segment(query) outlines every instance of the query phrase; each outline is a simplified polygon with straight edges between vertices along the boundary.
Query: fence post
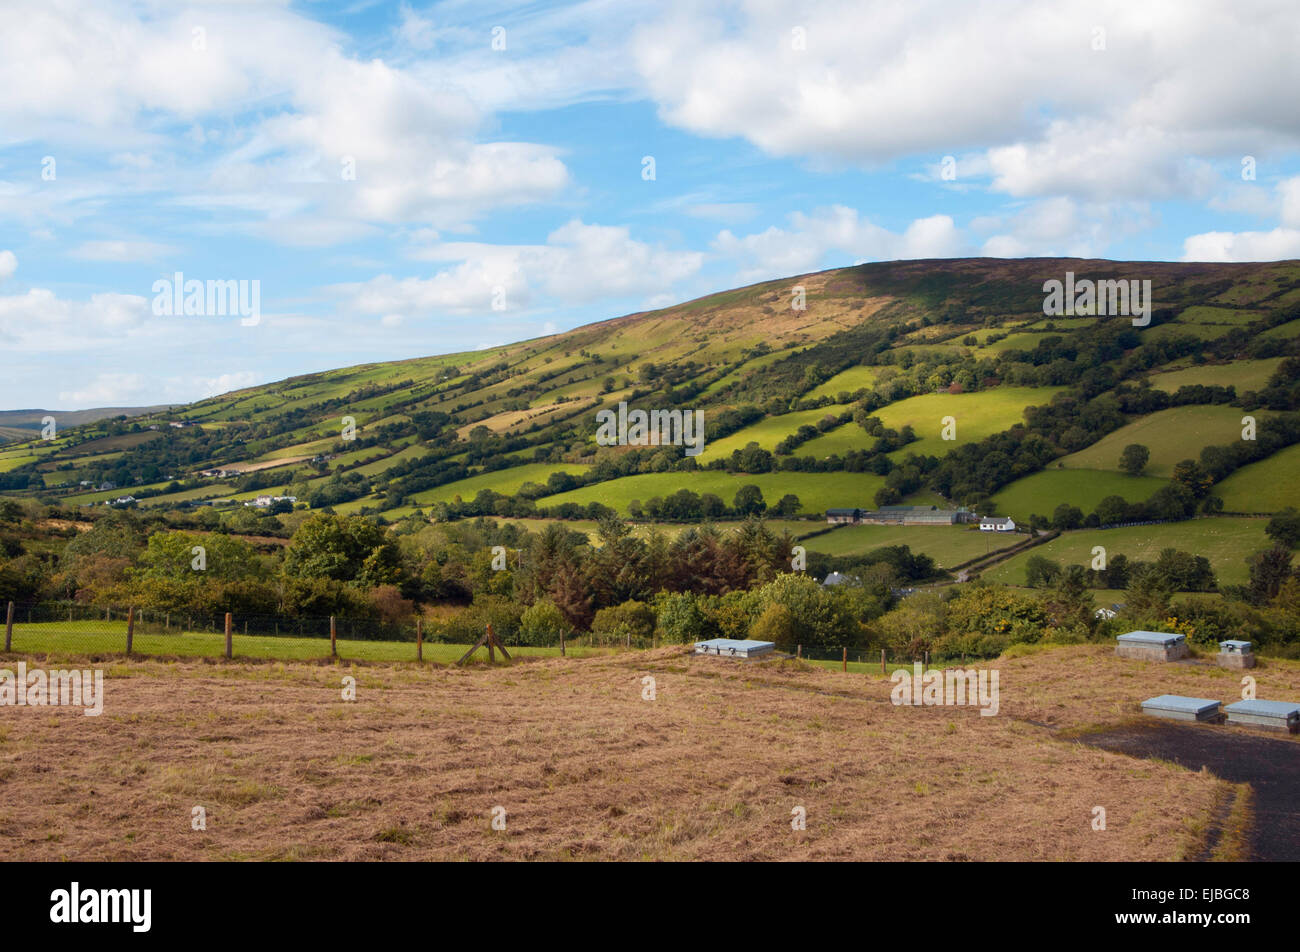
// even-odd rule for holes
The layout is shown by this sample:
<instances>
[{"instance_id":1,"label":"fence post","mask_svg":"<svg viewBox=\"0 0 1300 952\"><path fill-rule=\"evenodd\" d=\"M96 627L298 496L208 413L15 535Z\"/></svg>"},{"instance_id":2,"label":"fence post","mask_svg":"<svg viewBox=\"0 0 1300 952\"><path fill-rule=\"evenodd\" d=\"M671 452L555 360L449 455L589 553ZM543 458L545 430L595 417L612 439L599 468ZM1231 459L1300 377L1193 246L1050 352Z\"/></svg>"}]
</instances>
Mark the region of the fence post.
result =
<instances>
[{"instance_id":1,"label":"fence post","mask_svg":"<svg viewBox=\"0 0 1300 952\"><path fill-rule=\"evenodd\" d=\"M417 618L417 661L422 661L422 618Z\"/></svg>"},{"instance_id":2,"label":"fence post","mask_svg":"<svg viewBox=\"0 0 1300 952\"><path fill-rule=\"evenodd\" d=\"M330 630L331 652L331 657L337 657L336 636L336 623L335 616L331 615L330 618Z\"/></svg>"},{"instance_id":3,"label":"fence post","mask_svg":"<svg viewBox=\"0 0 1300 952\"><path fill-rule=\"evenodd\" d=\"M565 644L565 635L562 630L559 635L559 644L560 648L561 656L564 657L566 653Z\"/></svg>"},{"instance_id":4,"label":"fence post","mask_svg":"<svg viewBox=\"0 0 1300 952\"><path fill-rule=\"evenodd\" d=\"M5 652L11 651L13 619L15 606L13 601L9 601L7 608L5 638Z\"/></svg>"},{"instance_id":5,"label":"fence post","mask_svg":"<svg viewBox=\"0 0 1300 952\"><path fill-rule=\"evenodd\" d=\"M165 613L165 631L169 633L170 627L170 612Z\"/></svg>"},{"instance_id":6,"label":"fence post","mask_svg":"<svg viewBox=\"0 0 1300 952\"><path fill-rule=\"evenodd\" d=\"M841 650L843 651L842 660L842 671L847 673L847 648L846 646Z\"/></svg>"},{"instance_id":7,"label":"fence post","mask_svg":"<svg viewBox=\"0 0 1300 952\"><path fill-rule=\"evenodd\" d=\"M128 608L127 621L126 648L126 654L129 656L132 650L135 615L133 606Z\"/></svg>"},{"instance_id":8,"label":"fence post","mask_svg":"<svg viewBox=\"0 0 1300 952\"><path fill-rule=\"evenodd\" d=\"M796 656L797 659L801 659L802 644L797 645Z\"/></svg>"},{"instance_id":9,"label":"fence post","mask_svg":"<svg viewBox=\"0 0 1300 952\"><path fill-rule=\"evenodd\" d=\"M881 660L880 662L882 675L886 673L886 649L882 648L881 651Z\"/></svg>"},{"instance_id":10,"label":"fence post","mask_svg":"<svg viewBox=\"0 0 1300 952\"><path fill-rule=\"evenodd\" d=\"M225 658L228 660L232 659L233 652L232 635L232 613L228 612L225 615L224 631L225 629Z\"/></svg>"}]
</instances>

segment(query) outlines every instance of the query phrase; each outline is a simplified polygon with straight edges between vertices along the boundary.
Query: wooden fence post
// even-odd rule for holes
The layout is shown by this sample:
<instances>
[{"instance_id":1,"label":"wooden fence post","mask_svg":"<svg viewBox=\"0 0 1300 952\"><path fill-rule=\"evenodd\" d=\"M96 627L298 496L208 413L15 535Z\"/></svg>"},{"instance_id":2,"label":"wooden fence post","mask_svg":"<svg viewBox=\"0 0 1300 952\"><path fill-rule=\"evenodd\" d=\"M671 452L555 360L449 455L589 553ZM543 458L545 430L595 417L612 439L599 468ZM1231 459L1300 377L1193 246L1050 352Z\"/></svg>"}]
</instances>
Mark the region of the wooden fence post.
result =
<instances>
[{"instance_id":1,"label":"wooden fence post","mask_svg":"<svg viewBox=\"0 0 1300 952\"><path fill-rule=\"evenodd\" d=\"M331 652L331 657L337 657L336 636L336 623L335 616L331 615L330 618L330 630Z\"/></svg>"},{"instance_id":2,"label":"wooden fence post","mask_svg":"<svg viewBox=\"0 0 1300 952\"><path fill-rule=\"evenodd\" d=\"M165 631L169 633L170 629L170 612L165 613Z\"/></svg>"},{"instance_id":3,"label":"wooden fence post","mask_svg":"<svg viewBox=\"0 0 1300 952\"><path fill-rule=\"evenodd\" d=\"M225 615L225 622L224 626L225 634L225 659L230 660L233 654L232 633L232 613L228 612Z\"/></svg>"},{"instance_id":4,"label":"wooden fence post","mask_svg":"<svg viewBox=\"0 0 1300 952\"><path fill-rule=\"evenodd\" d=\"M880 662L882 675L886 673L886 649L882 648L881 651L881 660Z\"/></svg>"},{"instance_id":5,"label":"wooden fence post","mask_svg":"<svg viewBox=\"0 0 1300 952\"><path fill-rule=\"evenodd\" d=\"M797 645L796 656L797 659L801 659L802 644Z\"/></svg>"},{"instance_id":6,"label":"wooden fence post","mask_svg":"<svg viewBox=\"0 0 1300 952\"><path fill-rule=\"evenodd\" d=\"M417 618L417 661L422 661L422 618Z\"/></svg>"},{"instance_id":7,"label":"wooden fence post","mask_svg":"<svg viewBox=\"0 0 1300 952\"><path fill-rule=\"evenodd\" d=\"M565 635L562 630L559 636L559 645L562 658L566 655L565 640Z\"/></svg>"},{"instance_id":8,"label":"wooden fence post","mask_svg":"<svg viewBox=\"0 0 1300 952\"><path fill-rule=\"evenodd\" d=\"M126 653L129 657L132 651L133 638L135 614L133 606L128 608L127 621L126 648Z\"/></svg>"},{"instance_id":9,"label":"wooden fence post","mask_svg":"<svg viewBox=\"0 0 1300 952\"><path fill-rule=\"evenodd\" d=\"M13 619L15 606L13 602L9 600L7 608L5 638L5 652L11 651Z\"/></svg>"},{"instance_id":10,"label":"wooden fence post","mask_svg":"<svg viewBox=\"0 0 1300 952\"><path fill-rule=\"evenodd\" d=\"M846 645L843 649L842 664L842 671L847 673L847 648Z\"/></svg>"}]
</instances>

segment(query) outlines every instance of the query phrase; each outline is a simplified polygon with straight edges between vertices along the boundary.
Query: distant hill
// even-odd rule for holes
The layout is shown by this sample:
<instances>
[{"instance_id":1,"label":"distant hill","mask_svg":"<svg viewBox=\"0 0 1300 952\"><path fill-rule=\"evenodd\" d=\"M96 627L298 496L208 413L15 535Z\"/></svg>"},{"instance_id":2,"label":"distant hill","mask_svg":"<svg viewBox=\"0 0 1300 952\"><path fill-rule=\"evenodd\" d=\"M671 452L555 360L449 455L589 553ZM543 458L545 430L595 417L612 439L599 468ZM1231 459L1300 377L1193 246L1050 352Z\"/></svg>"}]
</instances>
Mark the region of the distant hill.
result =
<instances>
[{"instance_id":1,"label":"distant hill","mask_svg":"<svg viewBox=\"0 0 1300 952\"><path fill-rule=\"evenodd\" d=\"M606 512L682 521L734 515L740 486L758 486L768 507L789 495L784 514L814 514L827 507L867 507L919 497L1048 518L1064 502L1108 523L1193 511L1205 504L1206 488L1294 443L1288 428L1300 402L1300 261L1230 264L981 258L876 263L770 281L488 350L324 370L172 408L107 408L57 416L60 442L6 447L0 454L0 490L81 505L129 491L144 506L177 506L203 499L238 504L265 493L294 495L301 504L399 519L412 514L589 517ZM634 408L703 410L708 446L697 458L677 446L597 446L596 412L622 403ZM1137 327L1128 316L1044 315L1045 281L1064 281L1068 271L1078 279L1150 281L1153 302L1149 326ZM1146 475L1128 476L1118 467L1124 426L1149 435L1153 459ZM1254 512L1300 503L1300 479L1260 500L1236 492L1232 505ZM1196 492L1184 499L1174 464L1207 454L1211 472L1186 481ZM36 429L45 410L0 413L0 426ZM1240 420L1247 412L1259 418L1260 439L1243 443Z\"/></svg>"},{"instance_id":2,"label":"distant hill","mask_svg":"<svg viewBox=\"0 0 1300 952\"><path fill-rule=\"evenodd\" d=\"M31 439L34 431L38 433L42 428L42 420L48 416L54 417L58 428L77 426L119 416L135 417L159 413L168 410L172 405L157 405L145 407L108 407L69 411L36 409L24 409L0 411L0 442Z\"/></svg>"}]
</instances>

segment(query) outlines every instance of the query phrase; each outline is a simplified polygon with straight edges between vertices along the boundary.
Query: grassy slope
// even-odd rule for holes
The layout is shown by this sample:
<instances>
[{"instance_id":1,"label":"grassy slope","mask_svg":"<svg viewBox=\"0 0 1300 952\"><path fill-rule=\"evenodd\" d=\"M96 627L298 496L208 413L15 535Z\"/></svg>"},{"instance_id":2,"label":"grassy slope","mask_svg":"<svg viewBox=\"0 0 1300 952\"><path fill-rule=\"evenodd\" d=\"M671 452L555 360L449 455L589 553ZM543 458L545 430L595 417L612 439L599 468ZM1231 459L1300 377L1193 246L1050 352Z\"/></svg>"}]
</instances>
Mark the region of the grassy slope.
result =
<instances>
[{"instance_id":1,"label":"grassy slope","mask_svg":"<svg viewBox=\"0 0 1300 952\"><path fill-rule=\"evenodd\" d=\"M1225 510L1236 512L1272 512L1288 506L1300 508L1300 444L1282 450L1270 457L1240 469L1215 486L1213 492L1223 498Z\"/></svg>"},{"instance_id":2,"label":"grassy slope","mask_svg":"<svg viewBox=\"0 0 1300 952\"><path fill-rule=\"evenodd\" d=\"M1116 494L1131 502L1144 501L1166 484L1166 480L1147 476L1133 477L1117 472L1077 469L1049 469L1020 479L1005 487L991 498L988 508L997 514L1008 515L1020 522L1027 521L1030 515L1037 514L1050 517L1057 506L1065 502L1078 507L1086 514L1092 511L1102 499Z\"/></svg>"},{"instance_id":3,"label":"grassy slope","mask_svg":"<svg viewBox=\"0 0 1300 952\"><path fill-rule=\"evenodd\" d=\"M942 456L957 445L977 441L1022 421L1024 408L1029 405L1048 403L1059 388L1020 388L1007 387L965 394L936 393L912 397L886 406L875 413L887 427L897 429L910 424L920 439L891 455L900 460L909 453ZM850 422L799 447L795 454L822 457L868 447L872 441L857 424ZM955 441L942 440L943 419L950 415L956 420Z\"/></svg>"},{"instance_id":4,"label":"grassy slope","mask_svg":"<svg viewBox=\"0 0 1300 952\"><path fill-rule=\"evenodd\" d=\"M1064 533L1055 540L1020 554L984 573L984 579L1018 585L1025 584L1025 562L1034 554L1067 564L1090 565L1094 546L1105 546L1108 558L1124 553L1130 560L1154 561L1163 548L1172 547L1209 558L1220 584L1243 584L1249 579L1244 557L1267 546L1264 519L1217 517L1182 522L1101 530L1081 530Z\"/></svg>"},{"instance_id":5,"label":"grassy slope","mask_svg":"<svg viewBox=\"0 0 1300 952\"><path fill-rule=\"evenodd\" d=\"M683 488L699 493L712 492L730 505L739 487L748 484L758 485L769 506L790 492L799 497L802 512L818 512L837 507L869 506L876 490L884 486L884 479L870 474L848 473L810 473L788 472L760 474L732 474L716 471L697 471L686 473L671 472L630 476L547 497L538 503L547 507L569 502L585 505L595 500L625 513L629 502L639 500L643 503L655 496L663 497Z\"/></svg>"},{"instance_id":6,"label":"grassy slope","mask_svg":"<svg viewBox=\"0 0 1300 952\"><path fill-rule=\"evenodd\" d=\"M908 545L912 551L927 554L941 567L949 567L1024 541L1025 537L1020 535L987 533L964 526L864 526L842 526L829 533L806 540L805 546L810 550L838 556L862 554L883 546Z\"/></svg>"},{"instance_id":7,"label":"grassy slope","mask_svg":"<svg viewBox=\"0 0 1300 952\"><path fill-rule=\"evenodd\" d=\"M1109 434L1085 449L1067 456L1060 460L1066 469L1110 470L1118 472L1119 459L1125 447L1134 443L1148 446L1151 456L1143 475L1169 477L1177 463L1186 459L1196 459L1204 446L1229 444L1241 439L1243 410L1228 406L1185 406L1172 408L1147 415ZM1256 416L1262 421L1268 414L1257 412Z\"/></svg>"}]
</instances>

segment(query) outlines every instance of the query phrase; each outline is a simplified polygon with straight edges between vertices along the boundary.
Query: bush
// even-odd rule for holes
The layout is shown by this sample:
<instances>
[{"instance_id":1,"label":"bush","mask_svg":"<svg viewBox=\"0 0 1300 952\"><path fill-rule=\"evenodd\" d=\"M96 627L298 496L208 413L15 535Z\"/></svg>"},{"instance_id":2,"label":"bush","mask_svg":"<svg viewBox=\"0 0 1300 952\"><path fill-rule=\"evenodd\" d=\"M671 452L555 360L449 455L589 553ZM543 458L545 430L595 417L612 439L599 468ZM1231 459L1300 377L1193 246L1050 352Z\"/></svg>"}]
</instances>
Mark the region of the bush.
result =
<instances>
[{"instance_id":1,"label":"bush","mask_svg":"<svg viewBox=\"0 0 1300 952\"><path fill-rule=\"evenodd\" d=\"M649 639L655 630L656 619L654 609L649 605L641 601L629 600L617 606L603 608L597 611L591 626L591 633L603 641L622 642L630 638L636 640Z\"/></svg>"},{"instance_id":2,"label":"bush","mask_svg":"<svg viewBox=\"0 0 1300 952\"><path fill-rule=\"evenodd\" d=\"M548 645L556 642L569 631L569 626L559 608L548 599L541 599L524 611L521 617L518 643L524 645Z\"/></svg>"}]
</instances>

